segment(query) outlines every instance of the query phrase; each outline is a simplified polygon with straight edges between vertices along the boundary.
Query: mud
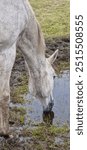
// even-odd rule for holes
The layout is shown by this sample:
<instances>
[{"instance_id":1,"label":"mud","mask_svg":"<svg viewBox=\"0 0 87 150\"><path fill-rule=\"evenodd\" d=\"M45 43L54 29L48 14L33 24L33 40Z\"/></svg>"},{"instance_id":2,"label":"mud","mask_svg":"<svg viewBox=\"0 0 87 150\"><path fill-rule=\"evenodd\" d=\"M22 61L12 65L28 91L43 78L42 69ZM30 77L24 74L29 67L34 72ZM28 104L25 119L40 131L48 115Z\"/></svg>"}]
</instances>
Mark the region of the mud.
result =
<instances>
[{"instance_id":1,"label":"mud","mask_svg":"<svg viewBox=\"0 0 87 150\"><path fill-rule=\"evenodd\" d=\"M59 60L60 61L64 61L68 62L70 58L70 38L69 37L65 38L67 37L64 37L60 38L54 38L46 41L47 49L47 53L48 55L53 53L56 49L59 49L59 53L57 61Z\"/></svg>"},{"instance_id":2,"label":"mud","mask_svg":"<svg viewBox=\"0 0 87 150\"><path fill-rule=\"evenodd\" d=\"M50 113L49 115L45 114L43 114L43 122L38 123L38 125L36 122L30 123L33 121L28 117L28 122L26 122L26 110L24 106L26 102L25 102L24 98L24 94L27 94L28 90L27 83L28 85L27 73L25 67L24 60L22 55L21 52L17 51L17 55L15 63L13 69L11 77L10 85L11 87L11 95L10 114L9 122L10 126L10 134L14 135L13 136L13 138L6 138L0 137L0 150L68 150L70 149L69 144L69 126L65 125L59 127L55 125L52 125L52 121L50 118ZM63 38L55 38L50 40L46 40L47 49L46 54L47 58L50 54L52 54L54 50L59 49L59 55L54 66L54 67L56 70L56 71L60 72L63 70L68 68L69 70L70 49L70 42L69 37L67 38L61 37ZM31 103L31 100L29 100L29 103ZM30 110L31 112L34 110ZM19 107L16 106L18 106L19 103ZM52 115L53 117L53 112Z\"/></svg>"}]
</instances>

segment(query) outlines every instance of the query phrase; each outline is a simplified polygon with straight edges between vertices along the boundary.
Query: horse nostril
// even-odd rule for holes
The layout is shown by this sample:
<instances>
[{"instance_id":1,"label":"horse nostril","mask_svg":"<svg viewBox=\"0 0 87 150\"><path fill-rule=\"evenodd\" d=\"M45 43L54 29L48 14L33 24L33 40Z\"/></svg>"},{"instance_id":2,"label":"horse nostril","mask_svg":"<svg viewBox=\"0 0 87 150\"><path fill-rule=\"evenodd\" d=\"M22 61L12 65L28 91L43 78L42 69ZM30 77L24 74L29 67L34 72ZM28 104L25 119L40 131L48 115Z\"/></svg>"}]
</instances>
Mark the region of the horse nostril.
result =
<instances>
[{"instance_id":1,"label":"horse nostril","mask_svg":"<svg viewBox=\"0 0 87 150\"><path fill-rule=\"evenodd\" d=\"M53 101L49 103L49 109L52 110L54 103Z\"/></svg>"},{"instance_id":2,"label":"horse nostril","mask_svg":"<svg viewBox=\"0 0 87 150\"><path fill-rule=\"evenodd\" d=\"M49 103L44 107L43 108L43 112L51 112L54 104L54 100L52 95L50 95Z\"/></svg>"},{"instance_id":3,"label":"horse nostril","mask_svg":"<svg viewBox=\"0 0 87 150\"><path fill-rule=\"evenodd\" d=\"M49 102L48 106L44 109L43 108L43 112L51 112L54 104L54 102Z\"/></svg>"}]
</instances>

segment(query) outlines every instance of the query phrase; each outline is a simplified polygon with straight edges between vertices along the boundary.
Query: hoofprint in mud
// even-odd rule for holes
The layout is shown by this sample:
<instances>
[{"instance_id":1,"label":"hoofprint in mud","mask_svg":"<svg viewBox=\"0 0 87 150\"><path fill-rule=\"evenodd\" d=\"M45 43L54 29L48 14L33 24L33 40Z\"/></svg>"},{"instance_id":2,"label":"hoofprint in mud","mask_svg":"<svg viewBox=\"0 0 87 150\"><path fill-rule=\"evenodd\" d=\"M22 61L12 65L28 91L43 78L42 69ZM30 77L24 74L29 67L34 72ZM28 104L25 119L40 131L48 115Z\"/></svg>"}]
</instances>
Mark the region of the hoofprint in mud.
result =
<instances>
[{"instance_id":1,"label":"hoofprint in mud","mask_svg":"<svg viewBox=\"0 0 87 150\"><path fill-rule=\"evenodd\" d=\"M52 109L53 103L53 98L52 94L53 86L53 77L55 74L53 69L51 65L51 63L53 63L56 58L58 54L58 50L54 52L54 54L47 59L45 57L45 48L46 50L44 39L39 25L36 19L33 11L30 5L27 0L14 0L16 1L8 0L0 0L0 134L4 135L9 133L9 109L10 93L10 89L9 84L12 68L15 61L17 47L21 50L24 56L29 75L29 83L30 91L34 96L38 97L42 104L44 112L45 111L49 111Z\"/></svg>"}]
</instances>

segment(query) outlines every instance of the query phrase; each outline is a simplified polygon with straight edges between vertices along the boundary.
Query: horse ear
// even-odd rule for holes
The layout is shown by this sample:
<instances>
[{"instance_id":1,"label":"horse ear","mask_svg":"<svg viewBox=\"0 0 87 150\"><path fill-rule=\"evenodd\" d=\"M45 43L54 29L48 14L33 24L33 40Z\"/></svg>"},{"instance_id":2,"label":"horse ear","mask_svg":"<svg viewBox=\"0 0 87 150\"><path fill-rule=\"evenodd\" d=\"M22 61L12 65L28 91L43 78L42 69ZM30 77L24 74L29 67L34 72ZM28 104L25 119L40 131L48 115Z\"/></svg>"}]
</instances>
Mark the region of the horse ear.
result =
<instances>
[{"instance_id":1,"label":"horse ear","mask_svg":"<svg viewBox=\"0 0 87 150\"><path fill-rule=\"evenodd\" d=\"M59 52L58 48L48 59L48 62L49 60L50 64L53 64L56 59L58 55L58 50Z\"/></svg>"}]
</instances>

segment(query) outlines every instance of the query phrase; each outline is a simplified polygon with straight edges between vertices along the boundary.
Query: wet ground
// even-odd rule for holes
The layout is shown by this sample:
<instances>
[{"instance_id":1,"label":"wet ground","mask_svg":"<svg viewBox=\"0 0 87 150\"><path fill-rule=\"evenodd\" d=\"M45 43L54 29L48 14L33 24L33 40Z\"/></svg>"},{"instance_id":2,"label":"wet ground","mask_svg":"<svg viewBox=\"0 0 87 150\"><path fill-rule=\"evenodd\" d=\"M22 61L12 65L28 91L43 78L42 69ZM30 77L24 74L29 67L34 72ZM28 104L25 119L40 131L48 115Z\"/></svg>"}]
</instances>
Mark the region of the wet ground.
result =
<instances>
[{"instance_id":1,"label":"wet ground","mask_svg":"<svg viewBox=\"0 0 87 150\"><path fill-rule=\"evenodd\" d=\"M59 49L59 55L56 62L53 67L54 67L58 76L58 77L55 78L55 83L54 92L55 104L53 110L50 114L43 114L42 112L42 108L38 100L33 99L29 96L27 84L28 84L27 76L24 64L24 60L22 55L19 51L17 54L16 62L15 63L12 74L11 79L10 86L11 84L11 93L10 114L9 122L10 126L10 131L14 136L14 138L10 139L11 138L8 139L0 138L0 150L52 150L69 150L69 98L69 38L59 38L57 39L48 40L46 41L47 47L47 51L46 55L48 58L48 55L52 54L54 50Z\"/></svg>"}]
</instances>

